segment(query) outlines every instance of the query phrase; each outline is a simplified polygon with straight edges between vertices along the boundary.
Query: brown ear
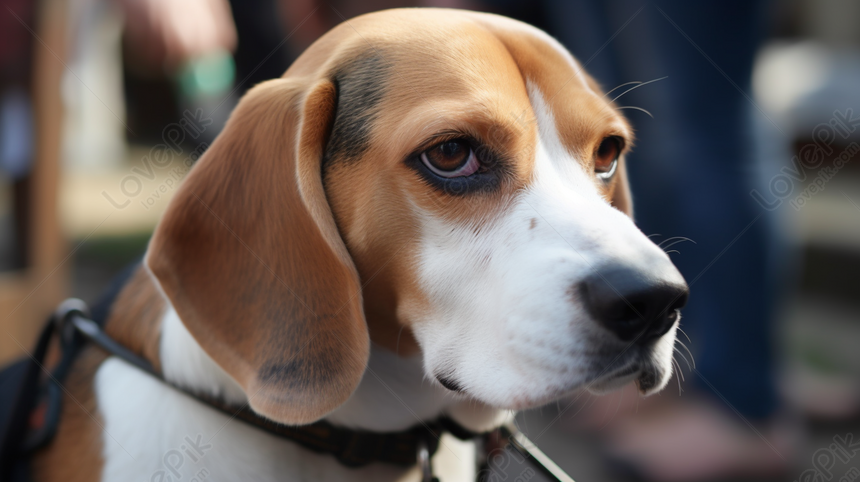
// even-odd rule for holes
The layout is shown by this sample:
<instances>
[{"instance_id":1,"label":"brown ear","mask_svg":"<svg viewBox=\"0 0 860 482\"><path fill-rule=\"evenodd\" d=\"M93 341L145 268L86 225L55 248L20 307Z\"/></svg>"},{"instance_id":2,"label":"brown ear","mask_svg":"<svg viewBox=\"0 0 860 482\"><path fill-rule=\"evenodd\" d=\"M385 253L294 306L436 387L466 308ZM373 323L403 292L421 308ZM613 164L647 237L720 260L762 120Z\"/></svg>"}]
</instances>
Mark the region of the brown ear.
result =
<instances>
[{"instance_id":1,"label":"brown ear","mask_svg":"<svg viewBox=\"0 0 860 482\"><path fill-rule=\"evenodd\" d=\"M355 389L362 376L370 352L357 271L339 235L323 190L320 161L333 116L336 88L324 80L310 88L293 78L268 81L252 89L236 108L223 132L192 170L176 194L152 239L145 261L192 335L209 355L243 387L253 410L277 422L302 425L319 419L343 403Z\"/></svg>"},{"instance_id":2,"label":"brown ear","mask_svg":"<svg viewBox=\"0 0 860 482\"><path fill-rule=\"evenodd\" d=\"M617 179L612 198L612 205L632 218L633 216L632 197L628 180L628 176L625 161L623 159L619 160L618 171L616 174Z\"/></svg>"}]
</instances>

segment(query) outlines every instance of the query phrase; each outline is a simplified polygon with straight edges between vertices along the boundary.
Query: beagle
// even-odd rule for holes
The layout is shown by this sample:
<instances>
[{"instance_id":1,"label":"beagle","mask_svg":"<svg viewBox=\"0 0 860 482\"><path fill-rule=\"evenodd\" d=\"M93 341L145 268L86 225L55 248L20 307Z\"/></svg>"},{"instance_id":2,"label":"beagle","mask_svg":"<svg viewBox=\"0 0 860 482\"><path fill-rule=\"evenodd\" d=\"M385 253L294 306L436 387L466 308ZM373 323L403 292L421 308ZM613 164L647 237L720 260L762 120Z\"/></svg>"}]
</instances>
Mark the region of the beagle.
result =
<instances>
[{"instance_id":1,"label":"beagle","mask_svg":"<svg viewBox=\"0 0 860 482\"><path fill-rule=\"evenodd\" d=\"M256 85L239 103L222 133L186 177L152 237L143 264L116 299L106 328L109 334L151 362L170 382L233 404L248 404L258 414L283 424L306 424L322 419L339 426L378 431L399 431L444 414L476 432L500 425L516 410L542 405L581 390L604 392L634 381L643 395L660 390L667 383L679 313L687 295L686 284L667 256L634 225L623 157L632 142L631 126L561 44L536 28L495 15L440 9L398 9L365 15L341 24L313 44L281 78ZM62 423L54 443L37 457L38 480L168 481L237 480L394 481L419 480L419 469L374 464L355 469L233 420L165 386L118 359L90 350L78 361L69 383ZM433 460L441 481L473 480L475 446L446 436Z\"/></svg>"}]
</instances>

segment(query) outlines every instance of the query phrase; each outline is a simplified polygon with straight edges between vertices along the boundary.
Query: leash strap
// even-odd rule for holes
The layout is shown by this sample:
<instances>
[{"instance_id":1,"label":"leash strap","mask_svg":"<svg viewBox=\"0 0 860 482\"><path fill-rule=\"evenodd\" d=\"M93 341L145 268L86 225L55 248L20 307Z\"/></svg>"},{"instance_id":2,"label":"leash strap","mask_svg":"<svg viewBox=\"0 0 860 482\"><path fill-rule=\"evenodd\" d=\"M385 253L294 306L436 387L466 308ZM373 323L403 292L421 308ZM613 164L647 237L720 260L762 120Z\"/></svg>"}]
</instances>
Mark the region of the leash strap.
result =
<instances>
[{"instance_id":1,"label":"leash strap","mask_svg":"<svg viewBox=\"0 0 860 482\"><path fill-rule=\"evenodd\" d=\"M507 439L512 447L522 455L532 460L535 466L550 480L558 482L576 482L568 475L521 432L511 423L502 426L500 429L502 437Z\"/></svg>"},{"instance_id":2,"label":"leash strap","mask_svg":"<svg viewBox=\"0 0 860 482\"><path fill-rule=\"evenodd\" d=\"M30 358L23 360L4 370L4 376L11 378L3 385L4 390L10 390L3 395L10 398L11 402L8 408L8 413L3 413L5 420L0 420L0 469L0 480L21 480L30 478L25 465L19 462L26 456L25 441L28 432L29 418L38 397L42 372L41 368L53 333L53 326L48 324L41 334L35 349L30 354Z\"/></svg>"}]
</instances>

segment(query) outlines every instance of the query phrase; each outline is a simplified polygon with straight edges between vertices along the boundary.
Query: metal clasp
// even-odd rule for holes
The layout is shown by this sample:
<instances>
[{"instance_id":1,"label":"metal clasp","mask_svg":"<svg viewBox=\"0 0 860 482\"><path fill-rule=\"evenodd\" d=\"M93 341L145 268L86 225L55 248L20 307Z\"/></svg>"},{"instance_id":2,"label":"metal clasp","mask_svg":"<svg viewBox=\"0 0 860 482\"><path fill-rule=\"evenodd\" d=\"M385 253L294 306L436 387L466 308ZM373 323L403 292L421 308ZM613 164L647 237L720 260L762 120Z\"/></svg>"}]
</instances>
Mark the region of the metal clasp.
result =
<instances>
[{"instance_id":1,"label":"metal clasp","mask_svg":"<svg viewBox=\"0 0 860 482\"><path fill-rule=\"evenodd\" d=\"M420 437L417 446L417 458L422 475L421 482L439 482L439 479L433 476L429 446L425 437Z\"/></svg>"},{"instance_id":2,"label":"metal clasp","mask_svg":"<svg viewBox=\"0 0 860 482\"><path fill-rule=\"evenodd\" d=\"M83 301L77 298L68 298L60 303L53 314L53 322L60 338L61 344L64 350L70 347L75 335L76 330L73 324L69 322L74 315L78 315L86 318L90 317L88 305Z\"/></svg>"}]
</instances>

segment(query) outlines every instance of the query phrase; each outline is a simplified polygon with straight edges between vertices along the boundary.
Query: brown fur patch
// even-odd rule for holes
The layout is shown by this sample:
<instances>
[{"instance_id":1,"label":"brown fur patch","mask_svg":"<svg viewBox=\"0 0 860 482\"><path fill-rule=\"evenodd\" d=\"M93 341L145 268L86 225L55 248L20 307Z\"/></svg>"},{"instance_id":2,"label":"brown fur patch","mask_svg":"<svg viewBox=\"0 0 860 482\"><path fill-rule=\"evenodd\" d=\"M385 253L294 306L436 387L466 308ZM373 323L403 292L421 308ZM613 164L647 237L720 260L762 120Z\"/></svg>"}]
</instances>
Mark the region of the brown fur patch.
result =
<instances>
[{"instance_id":1,"label":"brown fur patch","mask_svg":"<svg viewBox=\"0 0 860 482\"><path fill-rule=\"evenodd\" d=\"M237 106L224 130L182 183L154 234L145 260L187 328L204 350L243 387L254 410L278 422L297 424L313 422L345 402L360 381L369 353L369 340L361 306L361 295L355 268L334 225L320 177L324 143L332 122L334 86L326 80L288 78L265 82L252 89Z\"/></svg>"},{"instance_id":2,"label":"brown fur patch","mask_svg":"<svg viewBox=\"0 0 860 482\"><path fill-rule=\"evenodd\" d=\"M146 269L141 265L132 276L120 293L115 301L105 328L107 333L122 345L138 355L148 360L156 370L160 370L159 344L160 340L161 320L164 314L166 305L162 297Z\"/></svg>"}]
</instances>

